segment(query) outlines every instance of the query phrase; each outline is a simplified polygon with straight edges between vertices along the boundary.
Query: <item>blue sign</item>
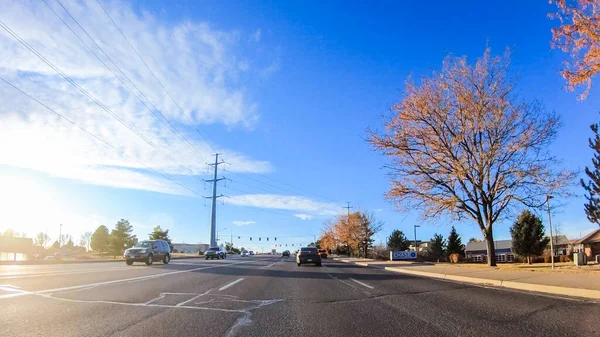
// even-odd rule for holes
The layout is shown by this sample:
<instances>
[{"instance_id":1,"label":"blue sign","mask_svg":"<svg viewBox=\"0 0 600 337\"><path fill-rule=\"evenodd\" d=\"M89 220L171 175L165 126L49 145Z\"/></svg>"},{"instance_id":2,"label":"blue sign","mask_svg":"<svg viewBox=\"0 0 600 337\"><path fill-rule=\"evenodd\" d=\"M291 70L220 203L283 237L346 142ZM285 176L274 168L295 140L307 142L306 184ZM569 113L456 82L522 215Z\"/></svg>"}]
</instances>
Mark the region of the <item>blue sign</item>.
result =
<instances>
[{"instance_id":1,"label":"blue sign","mask_svg":"<svg viewBox=\"0 0 600 337\"><path fill-rule=\"evenodd\" d=\"M390 253L390 260L394 261L397 260L415 260L417 257L417 252L413 251L393 251L391 252Z\"/></svg>"}]
</instances>

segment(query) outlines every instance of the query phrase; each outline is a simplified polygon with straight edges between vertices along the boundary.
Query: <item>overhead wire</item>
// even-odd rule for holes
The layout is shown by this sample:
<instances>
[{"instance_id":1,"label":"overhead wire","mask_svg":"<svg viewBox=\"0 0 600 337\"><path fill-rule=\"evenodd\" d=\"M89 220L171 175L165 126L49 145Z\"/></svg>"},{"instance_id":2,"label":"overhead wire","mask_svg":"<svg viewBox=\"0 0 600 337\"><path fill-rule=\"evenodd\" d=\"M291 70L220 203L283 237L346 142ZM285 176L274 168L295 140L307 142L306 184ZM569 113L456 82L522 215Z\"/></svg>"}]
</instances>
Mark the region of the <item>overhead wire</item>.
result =
<instances>
[{"instance_id":1,"label":"overhead wire","mask_svg":"<svg viewBox=\"0 0 600 337\"><path fill-rule=\"evenodd\" d=\"M106 15L119 32L124 39L131 48L142 62L148 70L157 81L180 111L183 116L187 119L190 124L196 131L204 140L215 153L217 152L210 142L206 138L198 129L198 128L194 126L194 122L188 117L181 107L154 72L151 69L146 62L142 57L137 50L131 43L121 29L112 18L106 10L99 0L96 1Z\"/></svg>"},{"instance_id":2,"label":"overhead wire","mask_svg":"<svg viewBox=\"0 0 600 337\"><path fill-rule=\"evenodd\" d=\"M99 136L96 135L87 130L62 114L51 108L47 105L21 89L16 86L7 80L0 76L0 80L34 101L48 110L59 116L62 119L66 121L94 138L99 141L115 150L121 154L135 161L149 170L160 176L173 182L183 188L199 196L203 196L202 195L168 176L156 170L144 163L138 159L128 154L124 151L109 143Z\"/></svg>"},{"instance_id":3,"label":"overhead wire","mask_svg":"<svg viewBox=\"0 0 600 337\"><path fill-rule=\"evenodd\" d=\"M163 151L155 144L134 128L126 123L126 122L88 92L76 83L67 75L63 72L34 48L30 45L11 29L2 21L0 19L0 26L30 51L62 77L102 109L143 140L157 151L162 154L193 177L200 180L192 171L178 162L177 160L167 153Z\"/></svg>"},{"instance_id":4,"label":"overhead wire","mask_svg":"<svg viewBox=\"0 0 600 337\"><path fill-rule=\"evenodd\" d=\"M141 98L132 90L125 83L88 45L62 18L49 4L46 0L42 0L46 5L54 14L73 34L104 66L108 70L114 75L116 79L120 81L126 89L132 93L146 108L158 118L160 122L164 125L175 135L180 137L184 143L185 143L206 163L206 159L176 127L172 123L152 102L143 92L124 72L103 49L90 35L87 31L59 0L55 0L83 32L105 56L121 74L139 93L145 100ZM154 109L153 111L146 103L146 100Z\"/></svg>"},{"instance_id":5,"label":"overhead wire","mask_svg":"<svg viewBox=\"0 0 600 337\"><path fill-rule=\"evenodd\" d=\"M195 130L211 148L214 152L218 152L215 149L205 136L194 126L194 122L190 119L162 82L149 66L144 59L133 45L126 36L123 31L119 26L114 20L99 0L96 1L102 10L124 39L147 69L157 81L180 111L183 116L187 119L190 124ZM336 202L336 201L332 199L300 188L288 183L285 183L258 173L257 174L265 177L272 180L289 186L297 189L326 199L331 201ZM275 186L273 185L262 182L260 182L268 185Z\"/></svg>"},{"instance_id":6,"label":"overhead wire","mask_svg":"<svg viewBox=\"0 0 600 337\"><path fill-rule=\"evenodd\" d=\"M180 136L206 163L207 161L187 139L159 110L150 100L97 43L65 7L59 0L57 2L88 37L100 50L119 71L133 86L154 108L158 114L163 117L162 119L151 109L147 106L145 102L134 93L135 96L164 124L163 119L169 124L171 132L176 131ZM102 10L146 68L159 84L189 123L213 151L217 152L205 136L194 125L194 123L183 110L173 96L158 77L152 70L144 59L130 41L99 0L96 1ZM45 0L43 0L46 4L62 22L103 64L125 87L133 93L125 84L77 34L62 19ZM259 173L254 173L268 179L304 192L335 202L335 200L314 192L309 191L293 185ZM246 176L249 179L279 189L294 193L293 191ZM253 188L257 188L270 193L272 192L262 188L253 186L237 181L237 182Z\"/></svg>"}]
</instances>

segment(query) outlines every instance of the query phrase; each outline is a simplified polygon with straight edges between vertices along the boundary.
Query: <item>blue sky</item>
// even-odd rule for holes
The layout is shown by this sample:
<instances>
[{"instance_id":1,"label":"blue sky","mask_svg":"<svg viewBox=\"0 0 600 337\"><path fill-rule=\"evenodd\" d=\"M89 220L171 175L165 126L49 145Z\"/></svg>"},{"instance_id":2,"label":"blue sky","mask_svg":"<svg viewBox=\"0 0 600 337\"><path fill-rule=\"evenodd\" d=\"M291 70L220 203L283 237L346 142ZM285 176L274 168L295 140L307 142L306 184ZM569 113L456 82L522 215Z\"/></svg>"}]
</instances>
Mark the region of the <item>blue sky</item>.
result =
<instances>
[{"instance_id":1,"label":"blue sky","mask_svg":"<svg viewBox=\"0 0 600 337\"><path fill-rule=\"evenodd\" d=\"M393 229L402 229L412 238L412 224L421 223L418 213L400 214L382 198L388 187L381 155L374 153L364 140L366 127L377 128L393 103L401 98L405 77L427 75L450 53L476 59L488 44L497 55L507 47L512 49L512 70L519 75L519 92L524 99L538 99L561 116L564 125L552 150L568 169L581 170L590 162L591 152L587 149L588 125L597 121L598 93L593 89L587 101L577 101L575 93L564 91L559 71L564 55L549 48L551 26L557 24L545 16L554 7L544 2L440 3L433 6L423 3L301 2L161 1L129 3L101 2L186 114L186 118L120 36L95 1L62 3L110 58L92 44L56 1L47 2L119 77L111 59L193 145L193 151L144 107L132 92L138 93L122 75L121 82L70 32L43 2L3 2L0 6L0 20L104 104L197 176L193 177L145 143L67 83L8 34L0 29L0 50L7 54L0 61L0 76L156 170L207 196L211 189L197 179L210 179L205 163L216 148L231 165L223 165L223 175L233 180L219 187L219 192L233 197L218 205L218 228L228 228L220 233L245 247L270 249L273 241L256 243L256 237L278 237L277 243L306 244L321 231L323 221L341 211L347 200L355 207L373 212L386 225L376 238L383 242ZM75 237L102 224L111 227L121 218L130 219L139 237L144 237L156 223L170 229L174 242L208 242L210 204L141 166L70 126L2 82L0 92L0 180L5 188L0 191L0 203L7 208L0 215L0 230L11 227L31 235L43 230L56 238L59 224ZM585 219L582 197L571 197L552 220L573 238L596 227ZM419 227L419 239L430 238L435 232L448 233L450 224L442 220ZM468 222L457 225L464 239L482 236L475 224ZM509 221L496 225L495 237L508 238ZM236 237L253 237L253 243ZM197 131L210 141L208 146Z\"/></svg>"}]
</instances>

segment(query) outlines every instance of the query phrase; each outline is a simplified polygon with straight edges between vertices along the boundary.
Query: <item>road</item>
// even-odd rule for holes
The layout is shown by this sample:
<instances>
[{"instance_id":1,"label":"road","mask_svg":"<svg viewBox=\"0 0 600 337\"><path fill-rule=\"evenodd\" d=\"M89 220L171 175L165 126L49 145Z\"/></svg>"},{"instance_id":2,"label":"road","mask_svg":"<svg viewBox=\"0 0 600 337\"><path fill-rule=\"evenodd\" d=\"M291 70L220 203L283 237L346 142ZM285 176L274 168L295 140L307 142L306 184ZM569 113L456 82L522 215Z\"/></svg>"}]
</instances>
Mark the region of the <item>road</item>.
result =
<instances>
[{"instance_id":1,"label":"road","mask_svg":"<svg viewBox=\"0 0 600 337\"><path fill-rule=\"evenodd\" d=\"M446 336L600 336L600 304L590 302L495 289L396 274L380 269L361 267L324 259L323 267L305 266L297 267L293 258L283 258L276 256L258 256L243 258L235 256L222 260L206 261L202 259L174 260L168 265L156 264L149 267L142 264L106 263L40 266L0 266L0 336L154 336Z\"/></svg>"}]
</instances>

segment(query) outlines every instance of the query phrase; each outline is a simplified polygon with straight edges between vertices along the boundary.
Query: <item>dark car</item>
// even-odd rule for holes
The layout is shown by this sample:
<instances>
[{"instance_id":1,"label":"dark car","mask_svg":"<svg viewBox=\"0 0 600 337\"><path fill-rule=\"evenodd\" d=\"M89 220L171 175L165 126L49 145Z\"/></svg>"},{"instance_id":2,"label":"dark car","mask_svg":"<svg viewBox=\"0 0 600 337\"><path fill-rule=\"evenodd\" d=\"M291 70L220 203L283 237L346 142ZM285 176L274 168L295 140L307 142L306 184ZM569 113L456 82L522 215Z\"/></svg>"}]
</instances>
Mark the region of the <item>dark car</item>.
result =
<instances>
[{"instance_id":1,"label":"dark car","mask_svg":"<svg viewBox=\"0 0 600 337\"><path fill-rule=\"evenodd\" d=\"M319 249L318 252L322 259L327 259L328 255L326 250L324 249Z\"/></svg>"},{"instance_id":2,"label":"dark car","mask_svg":"<svg viewBox=\"0 0 600 337\"><path fill-rule=\"evenodd\" d=\"M284 257L289 257L290 255L290 251L288 250L286 250L282 252L281 256Z\"/></svg>"},{"instance_id":3,"label":"dark car","mask_svg":"<svg viewBox=\"0 0 600 337\"><path fill-rule=\"evenodd\" d=\"M300 266L303 264L308 264L306 263L313 264L313 263L317 266L321 266L321 257L318 252L318 249L315 247L302 247L299 251L296 257L297 265Z\"/></svg>"},{"instance_id":4,"label":"dark car","mask_svg":"<svg viewBox=\"0 0 600 337\"><path fill-rule=\"evenodd\" d=\"M220 247L210 247L205 253L205 259L225 259L227 254L224 248Z\"/></svg>"},{"instance_id":5,"label":"dark car","mask_svg":"<svg viewBox=\"0 0 600 337\"><path fill-rule=\"evenodd\" d=\"M163 240L148 240L139 242L133 247L124 251L124 257L127 265L131 265L135 262L144 262L148 265L150 265L154 262L162 261L164 264L168 264L171 258L171 250L169 244Z\"/></svg>"}]
</instances>

